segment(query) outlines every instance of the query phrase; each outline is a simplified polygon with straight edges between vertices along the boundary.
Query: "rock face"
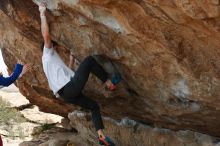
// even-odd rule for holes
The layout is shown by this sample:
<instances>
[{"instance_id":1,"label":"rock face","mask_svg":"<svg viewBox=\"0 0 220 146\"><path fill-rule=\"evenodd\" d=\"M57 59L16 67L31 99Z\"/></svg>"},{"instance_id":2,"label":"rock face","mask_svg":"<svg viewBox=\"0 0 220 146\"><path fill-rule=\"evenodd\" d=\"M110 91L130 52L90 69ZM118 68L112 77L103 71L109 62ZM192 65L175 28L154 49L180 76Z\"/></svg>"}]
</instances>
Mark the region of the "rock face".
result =
<instances>
[{"instance_id":1,"label":"rock face","mask_svg":"<svg viewBox=\"0 0 220 146\"><path fill-rule=\"evenodd\" d=\"M168 129L152 128L153 127L143 125L132 120L126 119L122 119L120 123L108 118L104 118L104 122L107 127L107 134L112 135L111 139L112 138L116 145L125 146L185 146L219 146L220 144L216 138L200 133L194 132L188 130L184 131L183 130L174 132ZM58 128L54 128L44 132L37 137L30 141L25 141L18 146L72 146L71 144L78 146L98 146L97 141L96 133L94 130L93 126L90 121L91 116L86 114L82 112L75 111L68 115L69 119L69 125L75 128L80 132L77 133L69 132L66 130ZM65 144L59 144L63 142Z\"/></svg>"},{"instance_id":2,"label":"rock face","mask_svg":"<svg viewBox=\"0 0 220 146\"><path fill-rule=\"evenodd\" d=\"M113 67L106 58L109 58L122 75L124 80L116 92L112 94L109 98L104 98L97 88L99 83L96 78L92 77L86 88L85 93L99 102L104 115L117 119L128 117L134 120L160 127L164 127L177 130L180 129L188 129L210 134L216 136L220 136L220 99L220 52L219 48L220 36L220 5L219 0L205 0L201 1L195 0L125 0L58 0L48 1L49 17L52 37L61 46L59 53L66 62L68 58L69 48L81 60L89 55L102 55L102 57L97 57L98 61L105 67L108 72L112 71ZM38 105L42 111L54 113L65 116L76 107L67 105L58 100L54 99L48 87L47 81L42 71L41 58L42 53L40 47L42 39L40 32L40 19L37 5L37 1L25 0L0 0L0 47L4 48L5 61L11 71L17 59L33 63L34 67L32 72L16 83L22 93L27 96L31 103Z\"/></svg>"},{"instance_id":3,"label":"rock face","mask_svg":"<svg viewBox=\"0 0 220 146\"><path fill-rule=\"evenodd\" d=\"M61 121L62 117L55 115L47 113L40 112L36 106L29 104L29 102L25 97L20 94L17 88L14 85L7 88L2 88L0 92L0 131L1 137L3 141L3 145L8 146L17 146L24 141L30 141L32 140L34 136L38 135L47 129L50 129L50 127L54 127L58 126ZM60 146L62 145L57 145Z\"/></svg>"}]
</instances>

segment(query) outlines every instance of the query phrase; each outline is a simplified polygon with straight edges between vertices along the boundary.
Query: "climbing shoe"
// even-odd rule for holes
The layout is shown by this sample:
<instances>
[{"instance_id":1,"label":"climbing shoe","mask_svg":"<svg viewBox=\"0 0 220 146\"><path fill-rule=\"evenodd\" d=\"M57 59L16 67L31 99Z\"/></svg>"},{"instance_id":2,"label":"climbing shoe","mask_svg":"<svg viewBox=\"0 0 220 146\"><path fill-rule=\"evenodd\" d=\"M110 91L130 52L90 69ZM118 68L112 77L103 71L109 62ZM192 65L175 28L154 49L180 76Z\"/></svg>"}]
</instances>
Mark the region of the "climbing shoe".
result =
<instances>
[{"instance_id":1,"label":"climbing shoe","mask_svg":"<svg viewBox=\"0 0 220 146\"><path fill-rule=\"evenodd\" d=\"M115 90L117 84L121 82L122 78L120 74L118 73L117 73L115 74L111 77L111 80L112 84L109 88L110 92L111 91Z\"/></svg>"},{"instance_id":2,"label":"climbing shoe","mask_svg":"<svg viewBox=\"0 0 220 146\"><path fill-rule=\"evenodd\" d=\"M106 138L99 137L99 143L100 145L109 146L115 146L115 145L111 140L109 137L104 137Z\"/></svg>"}]
</instances>

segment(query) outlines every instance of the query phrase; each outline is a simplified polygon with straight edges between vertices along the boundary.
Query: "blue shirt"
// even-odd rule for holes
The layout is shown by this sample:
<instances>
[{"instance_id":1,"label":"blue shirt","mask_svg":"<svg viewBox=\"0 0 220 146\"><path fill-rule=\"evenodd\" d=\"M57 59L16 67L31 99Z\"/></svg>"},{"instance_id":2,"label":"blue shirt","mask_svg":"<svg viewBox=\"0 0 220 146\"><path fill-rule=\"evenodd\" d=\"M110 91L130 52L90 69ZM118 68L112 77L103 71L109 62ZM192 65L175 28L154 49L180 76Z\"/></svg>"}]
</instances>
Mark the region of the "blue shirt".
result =
<instances>
[{"instance_id":1,"label":"blue shirt","mask_svg":"<svg viewBox=\"0 0 220 146\"><path fill-rule=\"evenodd\" d=\"M4 76L0 75L0 89L3 85L5 87L6 85L6 87L10 85L17 80L21 73L23 68L23 65L19 64L16 64L16 66L13 73L9 76L11 77L2 77Z\"/></svg>"}]
</instances>

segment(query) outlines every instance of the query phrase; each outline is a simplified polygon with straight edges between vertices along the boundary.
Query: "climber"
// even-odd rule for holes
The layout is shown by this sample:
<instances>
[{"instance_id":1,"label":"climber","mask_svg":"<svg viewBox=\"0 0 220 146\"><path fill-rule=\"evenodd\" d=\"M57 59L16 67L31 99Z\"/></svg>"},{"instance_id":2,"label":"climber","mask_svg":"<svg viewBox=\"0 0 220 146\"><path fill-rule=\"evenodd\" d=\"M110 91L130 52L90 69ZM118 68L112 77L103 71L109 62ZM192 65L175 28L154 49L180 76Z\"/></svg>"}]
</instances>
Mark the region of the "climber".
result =
<instances>
[{"instance_id":1,"label":"climber","mask_svg":"<svg viewBox=\"0 0 220 146\"><path fill-rule=\"evenodd\" d=\"M39 6L40 15L41 21L41 29L44 41L42 61L43 65L43 69L48 81L50 87L54 94L64 101L64 102L77 105L83 108L88 109L92 112L92 119L95 127L97 131L98 135L99 145L114 146L114 144L109 137L105 136L103 131L104 127L100 112L99 106L97 102L82 94L82 91L88 79L90 73L92 73L99 78L108 89L112 91L121 80L120 74L115 75L109 80L106 72L96 61L92 56L87 57L81 63L78 68L75 72L71 70L74 62L74 57L72 53L70 53L70 62L68 68L61 59L56 51L60 47L56 42L52 41L49 32L49 28L46 17L45 12L46 14L46 3L41 2Z\"/></svg>"},{"instance_id":2,"label":"climber","mask_svg":"<svg viewBox=\"0 0 220 146\"><path fill-rule=\"evenodd\" d=\"M3 75L0 71L0 88L9 86L10 85L14 82L19 78L23 76L27 71L29 71L31 66L29 65L31 64L22 65L24 64L20 61L17 62L19 63L17 63L15 68L12 74L8 77L3 77Z\"/></svg>"}]
</instances>

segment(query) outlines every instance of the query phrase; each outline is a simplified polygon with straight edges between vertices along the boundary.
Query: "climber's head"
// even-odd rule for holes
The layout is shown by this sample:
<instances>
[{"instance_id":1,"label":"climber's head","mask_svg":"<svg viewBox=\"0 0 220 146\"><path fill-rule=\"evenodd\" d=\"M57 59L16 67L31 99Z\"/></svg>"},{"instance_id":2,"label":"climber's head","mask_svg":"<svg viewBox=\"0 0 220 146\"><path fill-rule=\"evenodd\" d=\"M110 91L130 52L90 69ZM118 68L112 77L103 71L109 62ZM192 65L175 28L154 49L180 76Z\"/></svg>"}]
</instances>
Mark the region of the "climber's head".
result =
<instances>
[{"instance_id":1,"label":"climber's head","mask_svg":"<svg viewBox=\"0 0 220 146\"><path fill-rule=\"evenodd\" d=\"M51 42L53 46L54 50L55 48L55 51L58 45L58 43L57 42L52 40ZM41 49L43 53L44 45L44 41L41 45Z\"/></svg>"}]
</instances>

